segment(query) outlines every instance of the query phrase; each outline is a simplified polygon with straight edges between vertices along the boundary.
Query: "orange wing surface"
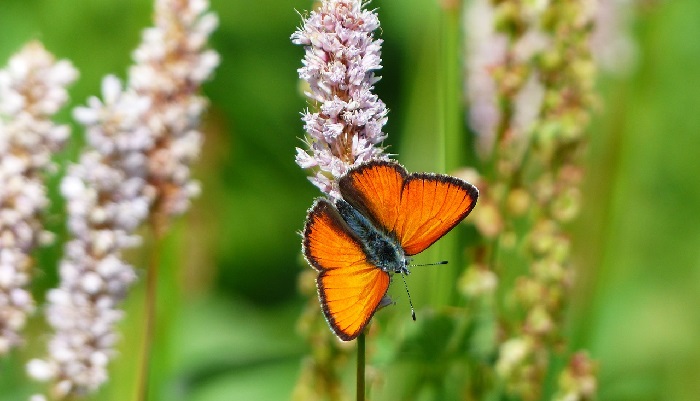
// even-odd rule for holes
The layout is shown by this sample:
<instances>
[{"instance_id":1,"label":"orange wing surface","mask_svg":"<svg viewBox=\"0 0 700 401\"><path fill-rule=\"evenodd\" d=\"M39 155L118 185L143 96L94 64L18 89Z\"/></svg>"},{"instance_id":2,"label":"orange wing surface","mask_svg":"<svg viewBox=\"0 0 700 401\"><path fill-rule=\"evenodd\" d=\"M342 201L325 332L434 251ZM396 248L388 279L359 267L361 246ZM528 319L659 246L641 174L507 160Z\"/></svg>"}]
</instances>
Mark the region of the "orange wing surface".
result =
<instances>
[{"instance_id":1,"label":"orange wing surface","mask_svg":"<svg viewBox=\"0 0 700 401\"><path fill-rule=\"evenodd\" d=\"M356 209L371 220L379 228L393 228L401 213L400 204L403 184L408 176L407 171L396 162L384 161L376 161L360 165L339 179L339 187L342 197Z\"/></svg>"},{"instance_id":2,"label":"orange wing surface","mask_svg":"<svg viewBox=\"0 0 700 401\"><path fill-rule=\"evenodd\" d=\"M380 228L395 235L407 255L414 255L423 251L453 228L468 215L475 205L479 192L473 185L451 176L434 174L408 174L405 169L396 162L384 161L374 161L362 165L350 171L339 180L339 188L344 199L370 219Z\"/></svg>"},{"instance_id":3,"label":"orange wing surface","mask_svg":"<svg viewBox=\"0 0 700 401\"><path fill-rule=\"evenodd\" d=\"M396 232L402 246L407 255L414 255L423 251L452 229L471 212L476 203L478 192L475 187L461 180L445 175L423 174L412 174L405 183L403 188L400 208L402 212L392 231Z\"/></svg>"},{"instance_id":4,"label":"orange wing surface","mask_svg":"<svg viewBox=\"0 0 700 401\"><path fill-rule=\"evenodd\" d=\"M370 320L387 291L390 279L389 274L368 262L361 243L347 226L333 205L327 200L319 198L311 208L304 230L304 253L307 260L319 273L317 280L317 286L324 314L331 328L341 339L348 341L357 337Z\"/></svg>"}]
</instances>

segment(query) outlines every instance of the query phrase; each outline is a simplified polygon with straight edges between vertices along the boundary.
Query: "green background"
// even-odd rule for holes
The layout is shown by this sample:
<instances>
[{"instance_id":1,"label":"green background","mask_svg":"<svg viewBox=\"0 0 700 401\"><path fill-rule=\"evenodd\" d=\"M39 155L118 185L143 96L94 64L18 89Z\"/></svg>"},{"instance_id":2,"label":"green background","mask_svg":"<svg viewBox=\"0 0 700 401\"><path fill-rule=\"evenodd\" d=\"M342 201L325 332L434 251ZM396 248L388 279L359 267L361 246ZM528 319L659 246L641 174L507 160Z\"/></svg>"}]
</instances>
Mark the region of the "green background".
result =
<instances>
[{"instance_id":1,"label":"green background","mask_svg":"<svg viewBox=\"0 0 700 401\"><path fill-rule=\"evenodd\" d=\"M195 174L203 183L203 193L186 216L178 220L164 244L160 280L160 315L155 348L152 400L288 400L308 346L294 331L305 300L297 292L297 277L301 269L299 230L316 191L293 160L303 132L299 113L305 106L296 75L304 51L288 39L301 20L295 10L309 10L310 0L216 0L211 3L221 22L210 43L221 55L221 65L204 89L212 104L205 120L206 140ZM567 328L573 346L588 349L600 363L600 400L697 400L700 396L700 185L700 3L696 0L649 1L634 6L633 38L638 42L638 62L626 77L601 76L599 83L602 104L591 131L582 219L575 226L575 258L579 271ZM0 65L30 39L38 39L58 57L70 59L80 71L80 79L70 88L71 108L99 93L100 79L109 72L123 78L142 29L150 24L152 2L141 0L0 0ZM376 91L390 109L388 126L390 150L411 170L438 170L439 150L429 146L440 119L436 106L435 71L439 64L440 18L437 1L415 0L396 1L374 0L382 25L384 67ZM94 400L133 400L142 327L143 279L125 302L128 315L121 326L120 356L113 362L111 380ZM0 362L0 400L20 400L40 388L25 379L23 365L27 358L43 355L46 336L39 317L29 327L30 344ZM47 225L60 234L58 243L37 253L36 297L56 283L56 264L65 230L62 203L56 195L57 177L49 181L53 202ZM70 144L59 161L74 160L82 144L82 132L75 128ZM149 258L144 250L130 255L142 278ZM419 287L428 273L417 272L409 278L409 287ZM419 289L413 299L418 308L427 302ZM402 304L384 313L407 315ZM57 118L69 123L69 106ZM464 161L469 164L470 152L464 151Z\"/></svg>"}]
</instances>

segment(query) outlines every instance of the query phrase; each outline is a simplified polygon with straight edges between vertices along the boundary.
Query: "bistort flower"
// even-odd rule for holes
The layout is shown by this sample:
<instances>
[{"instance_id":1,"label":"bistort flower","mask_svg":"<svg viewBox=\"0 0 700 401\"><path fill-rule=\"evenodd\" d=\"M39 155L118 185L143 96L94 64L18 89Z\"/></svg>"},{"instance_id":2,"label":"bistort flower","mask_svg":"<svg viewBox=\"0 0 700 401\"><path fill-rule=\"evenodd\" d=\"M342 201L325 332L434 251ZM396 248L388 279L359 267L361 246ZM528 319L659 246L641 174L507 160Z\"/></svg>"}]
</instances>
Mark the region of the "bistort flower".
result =
<instances>
[{"instance_id":1,"label":"bistort flower","mask_svg":"<svg viewBox=\"0 0 700 401\"><path fill-rule=\"evenodd\" d=\"M382 130L387 120L387 110L385 105L373 92L375 83L381 78L374 73L381 68L381 39L375 39L373 33L380 26L376 12L362 8L362 2L358 0L324 0L319 8L308 15L303 24L291 37L293 43L305 46L303 65L298 71L300 78L308 83L307 95L314 109L303 112L304 127L308 135L306 140L308 149L297 148L296 162L303 168L317 167L318 171L310 180L324 192L338 197L335 179L343 175L352 166L373 159L387 159L380 144L387 136Z\"/></svg>"},{"instance_id":2,"label":"bistort flower","mask_svg":"<svg viewBox=\"0 0 700 401\"><path fill-rule=\"evenodd\" d=\"M47 190L44 184L44 173L52 169L52 155L62 148L70 132L68 126L54 124L51 119L67 100L66 86L72 83L77 77L77 72L69 62L64 60L58 61L37 42L31 42L11 58L6 69L0 71L0 356L22 342L22 330L28 315L34 310L34 302L28 289L33 263L31 253L38 245L51 240L52 235L44 230L42 216L48 206Z\"/></svg>"},{"instance_id":3,"label":"bistort flower","mask_svg":"<svg viewBox=\"0 0 700 401\"><path fill-rule=\"evenodd\" d=\"M86 128L87 147L76 164L70 166L61 186L68 208L68 226L72 239L66 244L64 257L61 262L59 287L48 292L47 320L55 332L49 343L49 356L44 360L35 359L28 364L28 372L37 380L52 382L51 392L52 398L61 399L93 393L108 379L107 363L115 356L116 325L123 315L121 304L136 277L135 269L123 259L124 250L140 245L141 239L135 231L149 218L157 222L155 230L161 232L166 224L166 218L186 212L190 197L198 193L198 186L190 177L190 165L198 155L202 140L198 125L207 100L197 94L203 81L209 77L219 61L218 54L205 48L209 36L218 23L206 0L156 0L155 26L144 30L142 43L134 53L135 65L130 69L126 87L110 75L103 80L102 99L90 98L88 106L75 109L74 118Z\"/></svg>"}]
</instances>

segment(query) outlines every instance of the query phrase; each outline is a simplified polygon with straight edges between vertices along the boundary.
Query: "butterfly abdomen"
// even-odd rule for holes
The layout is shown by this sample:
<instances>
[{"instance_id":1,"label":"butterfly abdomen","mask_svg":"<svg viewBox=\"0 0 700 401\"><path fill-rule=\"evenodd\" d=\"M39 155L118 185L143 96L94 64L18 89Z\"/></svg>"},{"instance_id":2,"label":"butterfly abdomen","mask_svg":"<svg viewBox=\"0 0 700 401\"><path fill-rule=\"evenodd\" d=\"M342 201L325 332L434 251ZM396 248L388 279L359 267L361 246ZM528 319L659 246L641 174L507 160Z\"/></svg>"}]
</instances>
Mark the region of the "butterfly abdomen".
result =
<instances>
[{"instance_id":1,"label":"butterfly abdomen","mask_svg":"<svg viewBox=\"0 0 700 401\"><path fill-rule=\"evenodd\" d=\"M364 246L368 261L385 271L391 273L402 270L405 266L405 255L403 250L398 242L390 233L386 233L374 226L369 219L364 216L357 210L344 200L336 200L336 206L341 216L351 229L359 238Z\"/></svg>"}]
</instances>

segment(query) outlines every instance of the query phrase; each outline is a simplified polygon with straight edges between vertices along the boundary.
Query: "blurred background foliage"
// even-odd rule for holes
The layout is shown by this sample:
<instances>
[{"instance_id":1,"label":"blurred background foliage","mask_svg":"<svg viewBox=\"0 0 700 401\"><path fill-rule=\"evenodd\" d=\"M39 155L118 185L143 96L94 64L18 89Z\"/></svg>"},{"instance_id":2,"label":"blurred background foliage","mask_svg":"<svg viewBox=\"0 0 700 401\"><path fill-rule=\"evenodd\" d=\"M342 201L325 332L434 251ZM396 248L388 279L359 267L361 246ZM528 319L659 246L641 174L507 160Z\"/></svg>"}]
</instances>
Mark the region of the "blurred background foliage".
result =
<instances>
[{"instance_id":1,"label":"blurred background foliage","mask_svg":"<svg viewBox=\"0 0 700 401\"><path fill-rule=\"evenodd\" d=\"M176 225L162 247L159 317L150 400L288 400L299 375L301 360L310 348L294 330L305 301L297 292L298 273L306 268L301 260L299 230L316 191L293 159L303 133L299 113L306 105L299 91L296 70L301 65L302 49L291 44L288 37L301 22L298 13L313 6L309 0L211 0L221 22L211 42L223 61L205 90L212 103L205 123L206 143L195 174L203 183L203 195ZM575 257L580 274L566 328L573 348L587 348L600 365L600 400L699 400L700 394L700 223L699 217L700 127L700 2L693 0L627 2L635 17L631 32L638 45L637 62L626 76L600 76L599 87L603 106L595 118L588 155L583 215L575 225ZM71 90L71 108L98 94L101 77L112 72L123 78L142 29L150 24L151 0L0 0L0 59L3 63L31 38L41 40L57 57L70 59L82 73ZM439 170L442 156L431 135L439 128L435 88L441 18L437 0L375 1L382 25L384 70L376 91L391 110L387 127L390 149L411 170ZM140 282L127 301L120 355L113 365L112 379L94 400L133 400L142 327L143 289ZM37 387L24 377L23 361L46 352L42 319L35 318L29 328L31 343L0 363L0 401L25 399ZM50 179L53 203L47 225L59 234L58 242L37 254L36 297L54 284L64 231L62 201L56 194L58 178ZM428 304L431 273L419 270L408 279L418 310ZM82 144L82 131L76 130L59 163L74 159ZM411 319L401 298L398 306L382 313ZM147 266L148 251L138 251L131 258L137 267ZM410 381L414 375L399 367L390 381ZM349 365L347 394L352 394L353 366ZM474 164L472 153L464 150L462 163ZM65 123L71 120L68 107L58 118ZM435 321L435 340L440 338L440 322ZM373 358L385 357L378 343Z\"/></svg>"}]
</instances>

